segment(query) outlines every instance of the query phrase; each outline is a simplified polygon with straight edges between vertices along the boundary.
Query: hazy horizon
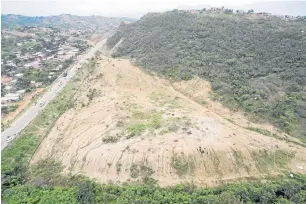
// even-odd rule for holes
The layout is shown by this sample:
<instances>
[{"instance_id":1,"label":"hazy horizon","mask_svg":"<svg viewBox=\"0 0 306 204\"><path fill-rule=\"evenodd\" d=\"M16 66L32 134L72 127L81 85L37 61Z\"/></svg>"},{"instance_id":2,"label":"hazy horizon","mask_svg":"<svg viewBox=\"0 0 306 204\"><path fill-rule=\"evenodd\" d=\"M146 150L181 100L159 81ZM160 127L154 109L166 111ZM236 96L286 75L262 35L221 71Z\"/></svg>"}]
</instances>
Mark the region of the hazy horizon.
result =
<instances>
[{"instance_id":1,"label":"hazy horizon","mask_svg":"<svg viewBox=\"0 0 306 204\"><path fill-rule=\"evenodd\" d=\"M137 0L132 0L128 1L120 0L105 0L101 1L95 0L83 1L79 0L75 1L67 0L32 0L22 1L2 0L1 3L2 4L1 11L2 14L16 14L30 16L46 16L66 14L85 16L98 15L108 17L123 17L138 18L149 12L159 12L176 9L187 9L209 7L224 6L228 8L239 9L247 9L253 6L257 7L262 10L260 6L265 4L271 7L268 3L281 2L279 1L263 0L259 1L253 0L232 0L230 3L225 0L208 0L204 1L196 0L168 0L170 1L150 0L143 1ZM292 14L289 12L286 13L286 8L289 7L292 2L301 2L301 4L306 5L306 1L281 1L285 2L280 12L273 12L277 14ZM297 12L297 15L306 14L306 6L301 6L302 10Z\"/></svg>"}]
</instances>

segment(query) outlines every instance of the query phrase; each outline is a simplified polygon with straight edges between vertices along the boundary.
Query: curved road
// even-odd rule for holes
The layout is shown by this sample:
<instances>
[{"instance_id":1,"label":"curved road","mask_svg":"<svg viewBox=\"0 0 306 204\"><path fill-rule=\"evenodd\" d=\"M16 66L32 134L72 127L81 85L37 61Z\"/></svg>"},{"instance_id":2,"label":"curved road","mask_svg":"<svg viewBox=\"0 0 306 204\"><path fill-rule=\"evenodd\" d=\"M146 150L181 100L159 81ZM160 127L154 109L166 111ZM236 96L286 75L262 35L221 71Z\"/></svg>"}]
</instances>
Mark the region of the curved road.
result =
<instances>
[{"instance_id":1,"label":"curved road","mask_svg":"<svg viewBox=\"0 0 306 204\"><path fill-rule=\"evenodd\" d=\"M30 107L19 117L12 123L10 127L4 130L1 134L1 152L8 144L7 138L10 137L13 139L31 122L48 103L56 96L58 92L62 90L62 89L75 74L77 69L79 68L100 49L104 43L105 43L106 39L98 43L84 56L75 64L66 70L68 76L64 77L63 78L61 74L58 79L60 79L61 80L56 80L51 86L51 87L50 91L47 91L37 102L37 104ZM44 104L42 105L39 104Z\"/></svg>"}]
</instances>

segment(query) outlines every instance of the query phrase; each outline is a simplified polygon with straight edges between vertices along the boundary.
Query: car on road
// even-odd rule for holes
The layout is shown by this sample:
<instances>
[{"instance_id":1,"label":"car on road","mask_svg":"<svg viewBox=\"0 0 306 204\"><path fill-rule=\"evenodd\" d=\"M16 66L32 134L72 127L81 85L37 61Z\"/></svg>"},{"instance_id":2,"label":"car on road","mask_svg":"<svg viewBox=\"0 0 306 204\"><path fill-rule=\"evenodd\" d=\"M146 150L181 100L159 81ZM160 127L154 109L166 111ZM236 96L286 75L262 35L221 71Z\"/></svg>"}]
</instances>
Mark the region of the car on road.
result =
<instances>
[{"instance_id":1,"label":"car on road","mask_svg":"<svg viewBox=\"0 0 306 204\"><path fill-rule=\"evenodd\" d=\"M59 86L61 86L62 85L62 81L60 81L58 85Z\"/></svg>"},{"instance_id":2,"label":"car on road","mask_svg":"<svg viewBox=\"0 0 306 204\"><path fill-rule=\"evenodd\" d=\"M41 107L46 103L44 102L42 102L38 105Z\"/></svg>"},{"instance_id":3,"label":"car on road","mask_svg":"<svg viewBox=\"0 0 306 204\"><path fill-rule=\"evenodd\" d=\"M7 138L7 143L10 143L14 138L15 137L9 136Z\"/></svg>"},{"instance_id":4,"label":"car on road","mask_svg":"<svg viewBox=\"0 0 306 204\"><path fill-rule=\"evenodd\" d=\"M63 77L66 77L67 76L67 72L64 72Z\"/></svg>"}]
</instances>

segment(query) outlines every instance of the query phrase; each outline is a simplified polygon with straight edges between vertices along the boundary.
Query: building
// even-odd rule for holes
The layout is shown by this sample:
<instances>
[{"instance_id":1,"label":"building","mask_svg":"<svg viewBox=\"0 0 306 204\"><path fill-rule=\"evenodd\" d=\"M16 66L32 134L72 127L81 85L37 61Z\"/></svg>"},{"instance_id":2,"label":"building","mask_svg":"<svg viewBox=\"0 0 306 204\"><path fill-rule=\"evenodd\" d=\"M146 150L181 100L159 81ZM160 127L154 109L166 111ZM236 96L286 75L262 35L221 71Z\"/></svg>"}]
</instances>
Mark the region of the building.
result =
<instances>
[{"instance_id":1,"label":"building","mask_svg":"<svg viewBox=\"0 0 306 204\"><path fill-rule=\"evenodd\" d=\"M6 97L1 97L1 104L5 104L11 102L16 102L20 100L20 98L18 97L10 96L12 97L8 97L4 96Z\"/></svg>"},{"instance_id":2,"label":"building","mask_svg":"<svg viewBox=\"0 0 306 204\"><path fill-rule=\"evenodd\" d=\"M47 56L47 60L50 60L54 58L56 56L53 55L48 57Z\"/></svg>"},{"instance_id":3,"label":"building","mask_svg":"<svg viewBox=\"0 0 306 204\"><path fill-rule=\"evenodd\" d=\"M59 65L55 68L51 69L51 71L58 71L62 69L63 67L63 65L61 64Z\"/></svg>"},{"instance_id":4,"label":"building","mask_svg":"<svg viewBox=\"0 0 306 204\"><path fill-rule=\"evenodd\" d=\"M24 90L19 90L15 93L18 94L21 96L23 96L26 92L25 88Z\"/></svg>"},{"instance_id":5,"label":"building","mask_svg":"<svg viewBox=\"0 0 306 204\"><path fill-rule=\"evenodd\" d=\"M20 100L20 94L14 93L9 93L7 94L3 97L1 97L1 103L4 104L10 102L15 102Z\"/></svg>"},{"instance_id":6,"label":"building","mask_svg":"<svg viewBox=\"0 0 306 204\"><path fill-rule=\"evenodd\" d=\"M32 66L29 62L28 64L25 64L24 67L26 68L30 68Z\"/></svg>"},{"instance_id":7,"label":"building","mask_svg":"<svg viewBox=\"0 0 306 204\"><path fill-rule=\"evenodd\" d=\"M260 13L256 13L257 16L266 17L270 16L271 14L272 13L262 12L258 12Z\"/></svg>"},{"instance_id":8,"label":"building","mask_svg":"<svg viewBox=\"0 0 306 204\"><path fill-rule=\"evenodd\" d=\"M22 78L23 76L23 74L21 73L15 74L15 77L18 78Z\"/></svg>"}]
</instances>

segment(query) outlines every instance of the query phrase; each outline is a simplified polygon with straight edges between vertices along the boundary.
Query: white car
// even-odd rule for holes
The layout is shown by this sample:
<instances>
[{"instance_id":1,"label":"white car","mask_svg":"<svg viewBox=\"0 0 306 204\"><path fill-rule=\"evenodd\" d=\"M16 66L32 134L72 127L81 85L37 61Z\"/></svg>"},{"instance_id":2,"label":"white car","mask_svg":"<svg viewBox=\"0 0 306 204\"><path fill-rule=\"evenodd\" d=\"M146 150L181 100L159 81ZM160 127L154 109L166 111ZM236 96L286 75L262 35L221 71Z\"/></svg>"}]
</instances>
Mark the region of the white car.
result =
<instances>
[{"instance_id":1,"label":"white car","mask_svg":"<svg viewBox=\"0 0 306 204\"><path fill-rule=\"evenodd\" d=\"M7 139L7 143L10 143L14 138L12 136L8 136Z\"/></svg>"}]
</instances>

